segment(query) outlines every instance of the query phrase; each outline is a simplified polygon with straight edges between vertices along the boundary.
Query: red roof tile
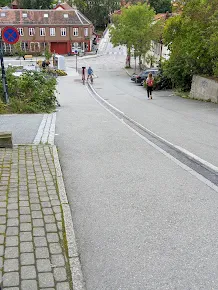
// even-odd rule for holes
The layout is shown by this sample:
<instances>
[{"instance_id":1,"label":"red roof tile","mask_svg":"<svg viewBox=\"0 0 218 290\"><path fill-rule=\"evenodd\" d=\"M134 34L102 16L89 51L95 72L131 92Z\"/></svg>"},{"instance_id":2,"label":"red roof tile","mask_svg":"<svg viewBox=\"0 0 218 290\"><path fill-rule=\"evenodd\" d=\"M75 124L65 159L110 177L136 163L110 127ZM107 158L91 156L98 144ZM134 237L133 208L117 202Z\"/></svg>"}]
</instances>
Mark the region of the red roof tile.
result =
<instances>
[{"instance_id":1,"label":"red roof tile","mask_svg":"<svg viewBox=\"0 0 218 290\"><path fill-rule=\"evenodd\" d=\"M64 2L65 3L61 3L57 5L54 9L55 10L59 8L59 7L63 9L64 10L73 10L73 6L72 8L68 3Z\"/></svg>"}]
</instances>

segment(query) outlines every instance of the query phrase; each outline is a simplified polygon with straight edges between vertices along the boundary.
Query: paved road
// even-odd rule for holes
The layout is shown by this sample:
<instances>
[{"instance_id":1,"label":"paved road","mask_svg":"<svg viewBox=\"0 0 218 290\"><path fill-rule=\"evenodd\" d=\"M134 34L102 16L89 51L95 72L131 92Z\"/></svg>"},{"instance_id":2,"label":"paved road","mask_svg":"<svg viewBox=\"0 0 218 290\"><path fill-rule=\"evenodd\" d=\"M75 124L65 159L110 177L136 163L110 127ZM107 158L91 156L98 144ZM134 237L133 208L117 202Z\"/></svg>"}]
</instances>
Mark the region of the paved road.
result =
<instances>
[{"instance_id":1,"label":"paved road","mask_svg":"<svg viewBox=\"0 0 218 290\"><path fill-rule=\"evenodd\" d=\"M95 79L94 87L99 94L109 102L123 112L150 130L176 145L180 146L203 159L217 166L218 166L218 145L216 136L218 136L218 104L206 103L172 96L172 92L167 91L163 92L155 92L153 101L147 99L146 92L142 87L131 82L124 69L125 59L125 55L113 54L120 49L111 47L110 42L104 52L105 56L99 58L80 61L79 66L85 65L93 67L95 74L99 77Z\"/></svg>"},{"instance_id":2,"label":"paved road","mask_svg":"<svg viewBox=\"0 0 218 290\"><path fill-rule=\"evenodd\" d=\"M69 200L71 206L83 271L87 290L142 289L218 289L217 263L218 259L218 235L217 231L218 221L217 209L218 203L217 193L170 159L152 147L107 111L90 96L86 87L82 85L79 77L67 77L60 80L59 87L62 106L57 115L56 143L58 147ZM210 155L207 160L211 161L211 148L206 146L201 132L207 134L205 138L209 138L217 148L212 136L206 131L211 127L215 135L217 120L215 115L218 106L171 97L169 97L169 91L155 97L152 103L146 100L142 88L131 84L121 68L125 57L117 54L106 54L106 56L94 59L80 61L80 64L92 64L100 79L95 79L95 88L106 99L148 127L166 138L180 141L180 146L187 138L192 152L202 156ZM196 139L199 143L196 150L192 150ZM198 148L201 140L204 146L203 150ZM176 127L180 130L175 137ZM181 134L182 122L185 127ZM216 163L214 156L211 163ZM186 120L190 121L188 126Z\"/></svg>"}]
</instances>

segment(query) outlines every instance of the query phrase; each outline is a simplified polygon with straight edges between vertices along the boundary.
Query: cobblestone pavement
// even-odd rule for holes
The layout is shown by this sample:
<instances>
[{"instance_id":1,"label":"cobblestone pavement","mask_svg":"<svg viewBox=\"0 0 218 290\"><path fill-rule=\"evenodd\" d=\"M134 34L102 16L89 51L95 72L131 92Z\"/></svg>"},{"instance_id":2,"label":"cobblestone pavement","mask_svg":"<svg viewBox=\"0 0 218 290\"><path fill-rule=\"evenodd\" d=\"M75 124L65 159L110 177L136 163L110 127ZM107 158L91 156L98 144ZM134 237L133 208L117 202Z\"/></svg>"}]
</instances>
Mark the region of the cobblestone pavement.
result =
<instances>
[{"instance_id":1,"label":"cobblestone pavement","mask_svg":"<svg viewBox=\"0 0 218 290\"><path fill-rule=\"evenodd\" d=\"M57 178L52 147L47 145L39 146L17 146L12 149L0 149L0 283L3 289L24 290L50 289L65 290L72 289L69 261L67 254L65 236L65 231L63 227L63 220L62 209L57 188Z\"/></svg>"},{"instance_id":2,"label":"cobblestone pavement","mask_svg":"<svg viewBox=\"0 0 218 290\"><path fill-rule=\"evenodd\" d=\"M54 144L55 128L56 117L56 113L51 113L53 114L44 114L43 118L40 125L37 133L33 143L36 145L41 143L42 144L49 144L53 145Z\"/></svg>"}]
</instances>

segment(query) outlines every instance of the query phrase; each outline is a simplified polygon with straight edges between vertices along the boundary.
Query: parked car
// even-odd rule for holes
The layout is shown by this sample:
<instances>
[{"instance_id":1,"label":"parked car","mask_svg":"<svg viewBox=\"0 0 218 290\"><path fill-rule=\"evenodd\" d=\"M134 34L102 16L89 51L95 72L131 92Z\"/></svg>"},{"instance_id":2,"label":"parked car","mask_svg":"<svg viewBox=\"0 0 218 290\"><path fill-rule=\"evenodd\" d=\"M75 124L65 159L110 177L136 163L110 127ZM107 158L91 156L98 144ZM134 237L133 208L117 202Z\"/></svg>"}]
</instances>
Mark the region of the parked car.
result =
<instances>
[{"instance_id":1,"label":"parked car","mask_svg":"<svg viewBox=\"0 0 218 290\"><path fill-rule=\"evenodd\" d=\"M149 69L148 69L144 71L138 75L136 76L135 81L136 83L140 83L142 86L145 79L146 81L147 76L148 78L149 73L153 73L152 74L154 78L158 75L159 71L157 68L151 68Z\"/></svg>"},{"instance_id":2,"label":"parked car","mask_svg":"<svg viewBox=\"0 0 218 290\"><path fill-rule=\"evenodd\" d=\"M133 73L132 77L131 75L131 80L134 81L135 81L137 74L135 73Z\"/></svg>"}]
</instances>

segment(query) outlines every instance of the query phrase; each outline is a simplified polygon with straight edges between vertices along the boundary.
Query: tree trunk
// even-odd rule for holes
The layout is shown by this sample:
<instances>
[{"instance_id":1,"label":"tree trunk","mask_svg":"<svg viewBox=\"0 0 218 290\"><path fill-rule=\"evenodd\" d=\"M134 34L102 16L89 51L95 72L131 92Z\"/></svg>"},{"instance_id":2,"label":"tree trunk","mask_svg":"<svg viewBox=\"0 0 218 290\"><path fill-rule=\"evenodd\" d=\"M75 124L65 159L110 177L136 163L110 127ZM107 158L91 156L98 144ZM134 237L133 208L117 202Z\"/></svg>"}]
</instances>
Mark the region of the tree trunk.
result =
<instances>
[{"instance_id":1,"label":"tree trunk","mask_svg":"<svg viewBox=\"0 0 218 290\"><path fill-rule=\"evenodd\" d=\"M129 65L129 69L131 66L131 50L132 49L128 48L128 53Z\"/></svg>"},{"instance_id":2,"label":"tree trunk","mask_svg":"<svg viewBox=\"0 0 218 290\"><path fill-rule=\"evenodd\" d=\"M139 69L142 70L142 64L141 55L139 55Z\"/></svg>"},{"instance_id":3,"label":"tree trunk","mask_svg":"<svg viewBox=\"0 0 218 290\"><path fill-rule=\"evenodd\" d=\"M129 48L127 48L127 52L126 63L126 67L130 68L131 66L131 62L130 64L131 60L131 49Z\"/></svg>"}]
</instances>

